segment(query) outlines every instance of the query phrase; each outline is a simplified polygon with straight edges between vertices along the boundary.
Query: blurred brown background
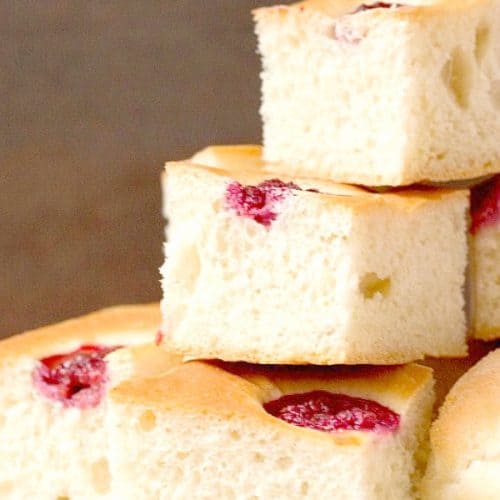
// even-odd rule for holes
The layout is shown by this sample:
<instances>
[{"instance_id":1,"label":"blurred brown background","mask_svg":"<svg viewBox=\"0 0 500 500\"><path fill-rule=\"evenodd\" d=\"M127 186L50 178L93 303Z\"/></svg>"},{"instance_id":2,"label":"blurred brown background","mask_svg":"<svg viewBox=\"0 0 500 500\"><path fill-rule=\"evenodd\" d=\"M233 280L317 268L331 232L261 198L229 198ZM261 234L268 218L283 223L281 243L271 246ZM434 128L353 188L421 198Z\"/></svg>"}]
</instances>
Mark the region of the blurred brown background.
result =
<instances>
[{"instance_id":1,"label":"blurred brown background","mask_svg":"<svg viewBox=\"0 0 500 500\"><path fill-rule=\"evenodd\" d=\"M271 2L215 0L209 2L179 1L35 1L0 2L0 222L0 337L113 304L158 300L160 296L158 268L162 260L162 222L160 214L159 176L164 160L181 158L210 143L260 141L258 59L249 10Z\"/></svg>"}]
</instances>

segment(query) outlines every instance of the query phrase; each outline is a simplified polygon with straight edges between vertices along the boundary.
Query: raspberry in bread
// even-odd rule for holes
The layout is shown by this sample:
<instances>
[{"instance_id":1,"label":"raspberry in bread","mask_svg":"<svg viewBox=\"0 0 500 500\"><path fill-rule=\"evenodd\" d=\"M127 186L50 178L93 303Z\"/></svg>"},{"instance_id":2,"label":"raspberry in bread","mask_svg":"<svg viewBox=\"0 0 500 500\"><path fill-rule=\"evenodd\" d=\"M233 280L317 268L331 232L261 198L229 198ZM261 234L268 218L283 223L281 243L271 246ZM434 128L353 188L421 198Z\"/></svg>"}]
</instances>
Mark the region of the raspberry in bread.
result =
<instances>
[{"instance_id":1,"label":"raspberry in bread","mask_svg":"<svg viewBox=\"0 0 500 500\"><path fill-rule=\"evenodd\" d=\"M438 182L478 177L500 171L500 2L491 0L421 1L411 0L399 3L375 3L347 0L311 0L288 6L275 6L256 10L254 14L263 63L262 82L262 114L265 157L268 161L283 162L282 171L291 175L309 176L365 185L405 185L430 181Z\"/></svg>"},{"instance_id":2,"label":"raspberry in bread","mask_svg":"<svg viewBox=\"0 0 500 500\"><path fill-rule=\"evenodd\" d=\"M500 174L491 180L473 189L471 198L472 206L471 268L472 272L472 293L474 337L486 340L500 338Z\"/></svg>"},{"instance_id":3,"label":"raspberry in bread","mask_svg":"<svg viewBox=\"0 0 500 500\"><path fill-rule=\"evenodd\" d=\"M110 391L107 422L110 439L110 466L119 499L174 499L197 498L250 499L261 498L286 499L325 498L346 499L411 499L412 484L418 480L431 413L433 397L431 369L416 365L389 367L279 367L200 362L195 361L176 367L163 376L126 381Z\"/></svg>"},{"instance_id":4,"label":"raspberry in bread","mask_svg":"<svg viewBox=\"0 0 500 500\"><path fill-rule=\"evenodd\" d=\"M232 147L226 156L224 148L208 150L195 156L194 161L201 163L206 158L222 168L206 167L188 162L168 163L163 180L165 211L169 221L163 284L163 345L193 358L280 364L397 364L421 358L425 355L458 357L466 354L463 288L466 260L466 216L468 209L468 191L402 191L396 194L375 194L359 188L322 181L284 177L277 179L260 161L257 149L241 147L239 153Z\"/></svg>"},{"instance_id":5,"label":"raspberry in bread","mask_svg":"<svg viewBox=\"0 0 500 500\"><path fill-rule=\"evenodd\" d=\"M153 344L141 346L137 344L152 341L160 323L159 305L115 307L56 325L28 332L0 342L0 498L16 500L23 499L54 500L60 497L75 499L91 499L108 498L110 494L110 481L107 460L106 434L103 429L107 388L112 385L130 377L135 373L146 374L157 373L178 359Z\"/></svg>"},{"instance_id":6,"label":"raspberry in bread","mask_svg":"<svg viewBox=\"0 0 500 500\"><path fill-rule=\"evenodd\" d=\"M428 468L423 483L423 500L498 500L500 491L499 481L500 473L500 348L488 355L459 379L448 395L439 413L439 417L433 424L431 430L431 451Z\"/></svg>"}]
</instances>

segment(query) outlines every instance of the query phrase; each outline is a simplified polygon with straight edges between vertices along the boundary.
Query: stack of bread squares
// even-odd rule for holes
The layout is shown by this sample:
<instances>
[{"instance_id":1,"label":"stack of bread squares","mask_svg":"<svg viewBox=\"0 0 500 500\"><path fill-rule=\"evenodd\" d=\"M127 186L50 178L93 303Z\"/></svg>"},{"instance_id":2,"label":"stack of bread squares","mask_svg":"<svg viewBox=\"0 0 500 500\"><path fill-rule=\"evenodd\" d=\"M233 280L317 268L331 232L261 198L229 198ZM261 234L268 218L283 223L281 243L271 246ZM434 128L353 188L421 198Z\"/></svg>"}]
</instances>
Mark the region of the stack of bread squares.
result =
<instances>
[{"instance_id":1,"label":"stack of bread squares","mask_svg":"<svg viewBox=\"0 0 500 500\"><path fill-rule=\"evenodd\" d=\"M160 305L114 309L0 342L0 407L0 453L9 463L0 470L1 498L109 498L122 500L193 499L479 499L499 498L500 432L497 401L486 401L500 391L499 351L493 352L464 375L479 358L496 348L500 330L500 0L417 1L361 4L352 0L311 0L257 9L254 14L262 65L263 145L209 146L185 161L168 162L162 176L163 212L168 221ZM430 429L434 414L435 384L443 410ZM465 435L474 423L476 405L480 429Z\"/></svg>"}]
</instances>

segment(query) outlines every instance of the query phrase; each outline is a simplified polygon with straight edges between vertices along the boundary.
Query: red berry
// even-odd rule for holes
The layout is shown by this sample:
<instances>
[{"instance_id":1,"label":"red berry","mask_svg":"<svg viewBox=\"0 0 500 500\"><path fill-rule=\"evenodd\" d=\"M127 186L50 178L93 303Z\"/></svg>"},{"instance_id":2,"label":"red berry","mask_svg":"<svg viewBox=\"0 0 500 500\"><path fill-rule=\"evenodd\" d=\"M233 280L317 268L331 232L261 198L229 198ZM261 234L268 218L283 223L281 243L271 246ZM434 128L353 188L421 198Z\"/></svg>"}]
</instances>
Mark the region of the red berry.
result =
<instances>
[{"instance_id":1,"label":"red berry","mask_svg":"<svg viewBox=\"0 0 500 500\"><path fill-rule=\"evenodd\" d=\"M65 354L59 354L44 358L39 361L39 366L33 371L33 382L38 391L48 398L60 402L66 407L76 407L82 409L96 407L100 402L104 394L107 380L107 366L104 359L107 354L119 348L101 346L85 345L72 352Z\"/></svg>"},{"instance_id":2,"label":"red berry","mask_svg":"<svg viewBox=\"0 0 500 500\"><path fill-rule=\"evenodd\" d=\"M161 330L158 330L155 336L155 343L158 347L159 346L162 344L164 337L164 335Z\"/></svg>"},{"instance_id":3,"label":"red berry","mask_svg":"<svg viewBox=\"0 0 500 500\"><path fill-rule=\"evenodd\" d=\"M474 234L482 227L486 225L492 225L500 223L500 174L491 180L476 187L471 190L471 215L472 221L471 232Z\"/></svg>"},{"instance_id":4,"label":"red berry","mask_svg":"<svg viewBox=\"0 0 500 500\"><path fill-rule=\"evenodd\" d=\"M264 404L265 410L272 415L294 425L327 432L333 432L350 430L367 431L394 431L398 429L400 421L400 416L388 408L374 401L325 391L314 391L306 393L287 395L273 401Z\"/></svg>"},{"instance_id":5,"label":"red berry","mask_svg":"<svg viewBox=\"0 0 500 500\"><path fill-rule=\"evenodd\" d=\"M360 5L357 9L352 12L352 14L356 14L356 13L374 9L383 8L387 9L390 8L396 8L401 7L405 4L392 3L380 2L375 2L377 3L369 4L364 4Z\"/></svg>"},{"instance_id":6,"label":"red berry","mask_svg":"<svg viewBox=\"0 0 500 500\"><path fill-rule=\"evenodd\" d=\"M277 217L276 205L283 200L290 190L300 190L300 187L291 182L285 183L278 179L271 179L254 186L252 185L243 185L236 181L232 182L227 186L225 196L226 204L227 208L234 210L237 215L250 218L265 226L269 226Z\"/></svg>"}]
</instances>

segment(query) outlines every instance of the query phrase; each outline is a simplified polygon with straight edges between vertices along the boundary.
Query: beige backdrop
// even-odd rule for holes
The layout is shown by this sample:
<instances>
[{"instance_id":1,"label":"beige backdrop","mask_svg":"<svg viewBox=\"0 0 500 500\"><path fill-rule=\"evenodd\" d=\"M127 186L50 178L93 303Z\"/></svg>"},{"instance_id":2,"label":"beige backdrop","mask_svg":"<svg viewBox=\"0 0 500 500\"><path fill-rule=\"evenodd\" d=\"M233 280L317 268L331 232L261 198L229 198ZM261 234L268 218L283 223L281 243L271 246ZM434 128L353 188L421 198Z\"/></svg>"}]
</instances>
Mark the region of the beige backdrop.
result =
<instances>
[{"instance_id":1,"label":"beige backdrop","mask_svg":"<svg viewBox=\"0 0 500 500\"><path fill-rule=\"evenodd\" d=\"M162 260L159 176L164 160L181 158L210 143L259 141L261 135L258 114L258 65L249 9L267 2L235 0L202 2L169 0L141 2L125 0L99 2L78 0L39 2L18 0L0 3L0 194L0 335L6 335L113 304L158 300L160 295L158 268Z\"/></svg>"}]
</instances>

